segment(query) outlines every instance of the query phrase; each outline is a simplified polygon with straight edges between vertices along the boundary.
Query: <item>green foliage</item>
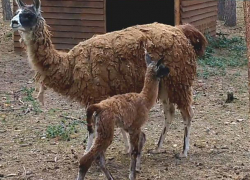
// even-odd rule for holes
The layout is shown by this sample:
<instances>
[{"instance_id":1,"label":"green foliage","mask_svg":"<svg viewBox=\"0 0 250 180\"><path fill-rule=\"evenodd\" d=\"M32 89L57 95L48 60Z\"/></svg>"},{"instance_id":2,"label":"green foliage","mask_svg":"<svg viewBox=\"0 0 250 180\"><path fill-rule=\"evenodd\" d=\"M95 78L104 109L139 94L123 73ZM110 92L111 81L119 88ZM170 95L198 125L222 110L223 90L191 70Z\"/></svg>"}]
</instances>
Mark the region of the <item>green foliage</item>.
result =
<instances>
[{"instance_id":1,"label":"green foliage","mask_svg":"<svg viewBox=\"0 0 250 180\"><path fill-rule=\"evenodd\" d=\"M40 108L40 106L38 102L37 103L36 99L34 99L32 95L35 90L35 88L30 87L32 88L23 87L22 92L23 92L25 96L21 99L25 102L26 102L32 106L32 110L37 114L41 113L43 111Z\"/></svg>"},{"instance_id":2,"label":"green foliage","mask_svg":"<svg viewBox=\"0 0 250 180\"><path fill-rule=\"evenodd\" d=\"M226 69L232 67L239 67L246 66L248 61L247 60L246 51L247 49L245 39L241 37L238 37L228 38L222 35L219 36L215 38L208 36L207 35L207 39L209 44L207 48L204 56L198 60L198 64L202 67L202 71L198 72L198 76L200 76L206 79L210 76L216 75L220 75L222 76L226 75Z\"/></svg>"},{"instance_id":3,"label":"green foliage","mask_svg":"<svg viewBox=\"0 0 250 180\"><path fill-rule=\"evenodd\" d=\"M7 32L5 36L8 38L11 38L12 36L12 32L8 32L8 34Z\"/></svg>"},{"instance_id":4,"label":"green foliage","mask_svg":"<svg viewBox=\"0 0 250 180\"><path fill-rule=\"evenodd\" d=\"M46 137L49 138L59 138L61 140L69 141L70 139L70 135L78 132L77 127L77 125L80 123L76 121L71 122L67 122L67 120L66 119L62 119L61 123L58 125L52 125L47 127L46 132Z\"/></svg>"}]
</instances>

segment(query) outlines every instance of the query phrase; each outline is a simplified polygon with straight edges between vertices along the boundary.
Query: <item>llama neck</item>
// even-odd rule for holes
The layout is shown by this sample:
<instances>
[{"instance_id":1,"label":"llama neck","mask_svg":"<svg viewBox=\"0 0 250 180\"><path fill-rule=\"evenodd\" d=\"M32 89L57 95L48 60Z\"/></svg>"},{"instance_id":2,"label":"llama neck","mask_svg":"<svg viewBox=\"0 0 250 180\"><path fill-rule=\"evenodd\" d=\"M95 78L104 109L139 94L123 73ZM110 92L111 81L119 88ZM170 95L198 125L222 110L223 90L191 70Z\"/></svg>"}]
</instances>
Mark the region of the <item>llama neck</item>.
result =
<instances>
[{"instance_id":1,"label":"llama neck","mask_svg":"<svg viewBox=\"0 0 250 180\"><path fill-rule=\"evenodd\" d=\"M48 74L50 69L54 69L50 66L55 66L59 64L63 60L62 55L64 54L59 53L54 47L51 40L51 35L49 31L45 22L41 21L34 31L30 32L24 32L22 33L22 37L26 45L27 49L28 58L30 63L34 68L37 71L43 75L45 71L47 75Z\"/></svg>"},{"instance_id":2,"label":"llama neck","mask_svg":"<svg viewBox=\"0 0 250 180\"><path fill-rule=\"evenodd\" d=\"M71 84L70 83L69 79L72 79L71 74L72 68L74 61L69 61L70 57L69 57L68 53L60 52L55 49L53 43L52 45L51 36L46 24L42 21L33 32L29 33L23 32L22 37L27 47L27 52L29 61L34 70L37 71L40 77L37 81L41 82L48 87L53 88L57 92L64 94L66 94Z\"/></svg>"},{"instance_id":3,"label":"llama neck","mask_svg":"<svg viewBox=\"0 0 250 180\"><path fill-rule=\"evenodd\" d=\"M146 102L144 103L147 105L148 109L152 109L151 108L155 103L158 96L159 82L157 78L150 72L147 72L145 76L145 80L143 90L142 88L141 94L145 99Z\"/></svg>"}]
</instances>

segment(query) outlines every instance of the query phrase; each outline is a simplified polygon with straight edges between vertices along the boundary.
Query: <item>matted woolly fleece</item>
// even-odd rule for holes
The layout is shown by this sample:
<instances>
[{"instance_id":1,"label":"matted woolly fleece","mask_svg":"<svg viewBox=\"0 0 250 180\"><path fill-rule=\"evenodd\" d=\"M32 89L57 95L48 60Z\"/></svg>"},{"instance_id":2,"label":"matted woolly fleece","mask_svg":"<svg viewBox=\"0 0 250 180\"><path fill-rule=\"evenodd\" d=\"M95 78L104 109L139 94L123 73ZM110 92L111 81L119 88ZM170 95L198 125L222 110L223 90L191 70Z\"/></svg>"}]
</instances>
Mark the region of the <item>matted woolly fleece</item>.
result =
<instances>
[{"instance_id":1,"label":"matted woolly fleece","mask_svg":"<svg viewBox=\"0 0 250 180\"><path fill-rule=\"evenodd\" d=\"M181 108L189 106L192 101L192 92L191 87L196 74L196 53L193 47L181 29L185 29L185 27L175 27L158 23L134 26L123 30L109 33L102 35L98 35L90 39L80 43L71 50L68 54L68 62L63 62L63 67L68 69L62 69L62 66L58 67L60 72L66 72L63 83L67 84L67 90L59 87L59 82L52 82L48 75L43 81L46 86L51 87L56 91L69 96L79 101L84 105L93 104L116 94L122 94L130 92L139 92L142 90L146 68L144 57L144 46L155 61L164 56L164 64L170 68L170 75L163 80L160 87L164 86L169 96L170 102L175 103ZM54 86L58 83L58 87ZM197 43L200 42L198 38ZM59 78L53 78L58 80Z\"/></svg>"}]
</instances>

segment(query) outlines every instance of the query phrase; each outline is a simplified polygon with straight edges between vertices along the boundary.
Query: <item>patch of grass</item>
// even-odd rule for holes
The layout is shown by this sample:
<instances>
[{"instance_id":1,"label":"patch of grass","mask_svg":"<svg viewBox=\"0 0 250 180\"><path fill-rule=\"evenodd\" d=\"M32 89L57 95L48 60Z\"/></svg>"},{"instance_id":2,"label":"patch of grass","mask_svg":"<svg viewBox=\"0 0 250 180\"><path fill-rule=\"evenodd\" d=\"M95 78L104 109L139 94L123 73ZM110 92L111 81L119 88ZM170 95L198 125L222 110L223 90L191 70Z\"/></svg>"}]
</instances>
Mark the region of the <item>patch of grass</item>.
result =
<instances>
[{"instance_id":1,"label":"patch of grass","mask_svg":"<svg viewBox=\"0 0 250 180\"><path fill-rule=\"evenodd\" d=\"M218 75L225 76L226 74L226 69L230 67L239 67L246 66L248 62L246 54L246 50L247 50L245 39L241 37L228 38L222 35L215 38L208 36L207 37L208 42L209 44L207 48L204 56L198 60L198 64L202 67L202 71L198 71L198 76L202 77L206 79L210 76Z\"/></svg>"},{"instance_id":2,"label":"patch of grass","mask_svg":"<svg viewBox=\"0 0 250 180\"><path fill-rule=\"evenodd\" d=\"M12 32L8 32L8 34L7 32L5 36L8 38L12 37Z\"/></svg>"},{"instance_id":3,"label":"patch of grass","mask_svg":"<svg viewBox=\"0 0 250 180\"><path fill-rule=\"evenodd\" d=\"M58 109L51 108L50 110L49 108L48 114L52 115L58 111Z\"/></svg>"},{"instance_id":4,"label":"patch of grass","mask_svg":"<svg viewBox=\"0 0 250 180\"><path fill-rule=\"evenodd\" d=\"M46 137L49 138L59 138L60 140L69 141L70 141L71 137L70 136L71 134L76 133L78 132L77 127L77 125L80 123L76 121L70 122L69 123L66 119L62 119L61 123L57 125L52 125L47 127L46 132Z\"/></svg>"},{"instance_id":5,"label":"patch of grass","mask_svg":"<svg viewBox=\"0 0 250 180\"><path fill-rule=\"evenodd\" d=\"M22 92L23 92L25 96L21 99L25 102L26 102L32 106L32 110L37 114L41 113L42 111L38 102L37 101L32 95L35 90L35 88L31 88L23 87Z\"/></svg>"}]
</instances>

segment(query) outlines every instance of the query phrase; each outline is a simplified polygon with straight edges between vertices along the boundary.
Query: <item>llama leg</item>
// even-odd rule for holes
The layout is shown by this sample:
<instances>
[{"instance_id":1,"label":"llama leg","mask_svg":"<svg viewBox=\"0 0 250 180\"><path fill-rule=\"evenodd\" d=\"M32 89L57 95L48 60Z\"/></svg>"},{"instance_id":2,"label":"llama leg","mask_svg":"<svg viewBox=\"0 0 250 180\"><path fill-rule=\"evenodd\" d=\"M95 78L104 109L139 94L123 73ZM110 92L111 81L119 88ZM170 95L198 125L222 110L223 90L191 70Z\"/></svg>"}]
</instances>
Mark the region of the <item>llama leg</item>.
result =
<instances>
[{"instance_id":1,"label":"llama leg","mask_svg":"<svg viewBox=\"0 0 250 180\"><path fill-rule=\"evenodd\" d=\"M103 152L97 157L96 162L99 166L106 176L108 180L113 180L114 179L111 174L106 167L105 157Z\"/></svg>"},{"instance_id":2,"label":"llama leg","mask_svg":"<svg viewBox=\"0 0 250 180\"><path fill-rule=\"evenodd\" d=\"M88 132L88 136L87 145L85 152L86 153L89 151L93 143L94 137L94 132Z\"/></svg>"},{"instance_id":3,"label":"llama leg","mask_svg":"<svg viewBox=\"0 0 250 180\"><path fill-rule=\"evenodd\" d=\"M159 153L165 139L168 131L174 118L175 110L174 104L169 102L169 100L163 100L162 102L163 104L165 120L164 123L164 127L162 131L158 142L157 145L156 149L151 152L153 153Z\"/></svg>"},{"instance_id":4,"label":"llama leg","mask_svg":"<svg viewBox=\"0 0 250 180\"><path fill-rule=\"evenodd\" d=\"M130 147L128 139L127 134L125 130L121 128L121 131L125 145L124 154L129 154L130 152Z\"/></svg>"},{"instance_id":5,"label":"llama leg","mask_svg":"<svg viewBox=\"0 0 250 180\"><path fill-rule=\"evenodd\" d=\"M112 142L114 134L114 121L111 120L113 119L107 120L104 118L96 117L95 120L95 135L96 137L94 143L91 147L80 160L80 163L78 176L77 180L83 180L85 176L93 161L97 158L99 159L99 164L101 168L105 167L105 161L103 152L107 149ZM93 131L92 126L88 126L89 133L93 133Z\"/></svg>"},{"instance_id":6,"label":"llama leg","mask_svg":"<svg viewBox=\"0 0 250 180\"><path fill-rule=\"evenodd\" d=\"M40 85L38 94L36 98L38 99L40 103L44 106L44 93L46 89L45 86L41 83Z\"/></svg>"},{"instance_id":7,"label":"llama leg","mask_svg":"<svg viewBox=\"0 0 250 180\"><path fill-rule=\"evenodd\" d=\"M181 113L183 118L184 126L184 140L183 149L182 153L180 153L179 157L187 157L187 155L189 148L189 140L190 134L191 122L193 115L193 111L191 107L191 106L186 109L181 109Z\"/></svg>"},{"instance_id":8,"label":"llama leg","mask_svg":"<svg viewBox=\"0 0 250 180\"><path fill-rule=\"evenodd\" d=\"M146 136L144 132L141 132L139 141L138 154L136 162L136 171L139 172L140 172L141 168L141 160L142 150L144 145L146 141Z\"/></svg>"},{"instance_id":9,"label":"llama leg","mask_svg":"<svg viewBox=\"0 0 250 180\"><path fill-rule=\"evenodd\" d=\"M131 180L135 180L136 178L136 164L137 158L139 151L139 145L140 131L138 132L134 132L130 134L130 139L131 153L131 157L130 170L129 179Z\"/></svg>"}]
</instances>

